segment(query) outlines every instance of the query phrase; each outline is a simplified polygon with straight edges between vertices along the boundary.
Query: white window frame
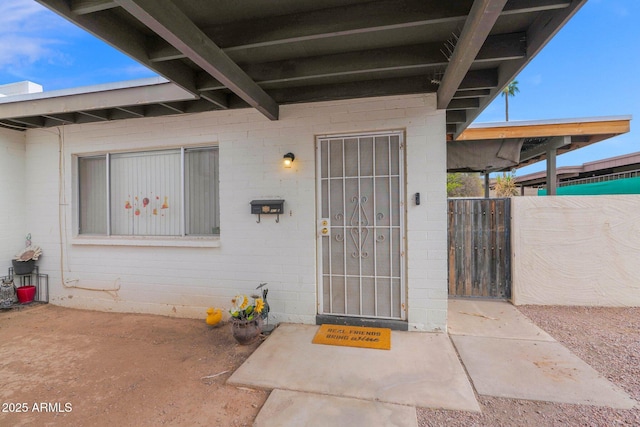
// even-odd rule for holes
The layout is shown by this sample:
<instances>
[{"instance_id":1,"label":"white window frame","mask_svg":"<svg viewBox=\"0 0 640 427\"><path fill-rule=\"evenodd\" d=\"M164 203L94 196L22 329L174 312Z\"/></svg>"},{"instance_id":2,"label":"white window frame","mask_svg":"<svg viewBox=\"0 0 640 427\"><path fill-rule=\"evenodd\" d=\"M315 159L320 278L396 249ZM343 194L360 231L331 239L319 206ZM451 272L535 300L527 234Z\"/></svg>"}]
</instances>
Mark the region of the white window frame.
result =
<instances>
[{"instance_id":1,"label":"white window frame","mask_svg":"<svg viewBox=\"0 0 640 427\"><path fill-rule=\"evenodd\" d=\"M74 231L71 243L75 245L106 245L129 246L162 246L185 247L220 247L220 234L200 235L186 235L186 218L185 163L185 151L191 150L214 149L219 152L219 146L215 144L207 144L205 145L172 147L152 148L141 150L128 150L90 153L73 155L74 175L74 201L72 205L74 221ZM180 235L153 236L149 235L111 235L111 216L110 159L110 155L115 154L144 153L150 153L167 150L180 150L180 201L181 205L180 220ZM80 158L105 157L106 167L107 223L107 234L80 234L80 185L79 168ZM220 165L218 157L217 171L219 175ZM220 202L218 186L218 207Z\"/></svg>"}]
</instances>

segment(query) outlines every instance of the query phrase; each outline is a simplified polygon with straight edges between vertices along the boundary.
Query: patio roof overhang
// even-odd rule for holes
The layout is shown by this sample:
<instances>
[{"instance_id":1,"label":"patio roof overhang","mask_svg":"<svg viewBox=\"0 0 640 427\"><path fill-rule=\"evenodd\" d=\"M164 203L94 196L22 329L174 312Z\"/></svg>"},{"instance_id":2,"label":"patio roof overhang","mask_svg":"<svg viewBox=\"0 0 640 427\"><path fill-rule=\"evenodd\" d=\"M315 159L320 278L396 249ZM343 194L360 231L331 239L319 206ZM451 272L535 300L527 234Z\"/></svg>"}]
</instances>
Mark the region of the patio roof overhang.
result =
<instances>
[{"instance_id":1,"label":"patio roof overhang","mask_svg":"<svg viewBox=\"0 0 640 427\"><path fill-rule=\"evenodd\" d=\"M130 97L119 89L112 100L110 88L88 88L85 94L64 94L54 101L44 96L34 105L29 97L18 100L0 99L0 126L17 129L25 129L136 117L253 107L272 120L279 118L279 105L365 97L425 93L437 93L437 107L446 110L447 133L455 139L546 44L587 0L282 0L275 2L260 0L227 1L161 0L36 0L50 9L105 41L165 78L167 83L146 90L136 87L137 96Z\"/></svg>"},{"instance_id":2,"label":"patio roof overhang","mask_svg":"<svg viewBox=\"0 0 640 427\"><path fill-rule=\"evenodd\" d=\"M596 177L604 175L610 176L628 174L631 172L636 173L640 168L640 152L633 153L599 160L582 164L578 166L566 166L557 168L557 172L556 177L559 182L577 179ZM528 187L536 187L545 186L547 177L545 171L540 171L521 176L516 176L515 181L519 186Z\"/></svg>"},{"instance_id":3,"label":"patio roof overhang","mask_svg":"<svg viewBox=\"0 0 640 427\"><path fill-rule=\"evenodd\" d=\"M631 116L613 116L592 118L526 121L474 124L462 132L457 139L448 141L447 146L447 172L479 172L486 173L513 170L543 160L548 160L549 156L561 154L581 148L630 131Z\"/></svg>"}]
</instances>

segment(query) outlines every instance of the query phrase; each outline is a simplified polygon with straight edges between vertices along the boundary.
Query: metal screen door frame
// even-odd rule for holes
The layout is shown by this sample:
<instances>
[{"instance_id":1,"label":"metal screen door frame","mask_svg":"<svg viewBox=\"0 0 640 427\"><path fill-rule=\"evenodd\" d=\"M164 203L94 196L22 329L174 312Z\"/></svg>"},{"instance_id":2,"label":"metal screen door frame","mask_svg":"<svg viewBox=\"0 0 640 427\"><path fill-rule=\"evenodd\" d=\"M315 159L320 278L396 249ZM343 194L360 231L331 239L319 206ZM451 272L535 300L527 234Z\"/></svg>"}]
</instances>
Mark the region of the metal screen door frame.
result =
<instances>
[{"instance_id":1,"label":"metal screen door frame","mask_svg":"<svg viewBox=\"0 0 640 427\"><path fill-rule=\"evenodd\" d=\"M317 236L318 314L396 320L406 320L405 259L405 210L404 135L402 131L377 132L316 136ZM335 152L341 159L332 165L332 148L341 146L341 152ZM347 149L353 158L354 149L357 154L357 166L347 160ZM343 205L332 207L332 200L337 198ZM382 150L386 141L386 151ZM370 149L367 153L367 143Z\"/></svg>"}]
</instances>

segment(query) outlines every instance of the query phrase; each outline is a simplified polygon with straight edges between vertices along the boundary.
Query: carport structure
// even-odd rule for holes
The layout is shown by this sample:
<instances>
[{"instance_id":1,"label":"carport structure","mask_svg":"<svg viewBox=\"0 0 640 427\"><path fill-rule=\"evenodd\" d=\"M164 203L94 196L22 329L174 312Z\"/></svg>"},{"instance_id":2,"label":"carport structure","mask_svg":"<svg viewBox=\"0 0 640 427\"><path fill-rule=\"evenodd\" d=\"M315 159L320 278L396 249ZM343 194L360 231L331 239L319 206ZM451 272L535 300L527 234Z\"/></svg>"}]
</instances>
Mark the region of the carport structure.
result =
<instances>
[{"instance_id":1,"label":"carport structure","mask_svg":"<svg viewBox=\"0 0 640 427\"><path fill-rule=\"evenodd\" d=\"M14 129L25 129L131 118L170 115L215 110L254 107L271 120L279 119L279 105L365 97L437 92L437 109L446 109L446 129L451 138L457 137L543 47L587 0L460 0L443 2L439 0L285 0L267 3L262 0L224 1L160 0L37 0L42 4L105 41L167 79L171 83L146 85L125 91L118 96L69 92L29 97L30 104L0 105L0 125Z\"/></svg>"},{"instance_id":2,"label":"carport structure","mask_svg":"<svg viewBox=\"0 0 640 427\"><path fill-rule=\"evenodd\" d=\"M525 121L479 124L470 126L456 139L447 143L447 171L452 172L482 172L485 176L485 196L488 197L489 188L488 181L489 173L510 170L532 164L546 159L546 179L549 196L556 193L556 156L629 132L631 116L614 116L593 118Z\"/></svg>"}]
</instances>

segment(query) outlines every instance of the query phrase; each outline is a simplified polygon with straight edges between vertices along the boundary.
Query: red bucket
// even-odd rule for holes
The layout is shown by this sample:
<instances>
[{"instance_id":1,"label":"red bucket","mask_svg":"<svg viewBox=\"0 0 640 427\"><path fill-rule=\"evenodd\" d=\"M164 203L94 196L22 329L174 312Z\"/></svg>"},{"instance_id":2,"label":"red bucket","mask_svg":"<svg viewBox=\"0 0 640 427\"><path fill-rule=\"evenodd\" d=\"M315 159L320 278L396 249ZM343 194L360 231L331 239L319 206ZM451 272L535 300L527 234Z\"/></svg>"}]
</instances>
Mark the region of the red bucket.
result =
<instances>
[{"instance_id":1,"label":"red bucket","mask_svg":"<svg viewBox=\"0 0 640 427\"><path fill-rule=\"evenodd\" d=\"M36 291L36 287L30 285L28 286L23 286L16 289L18 301L22 304L31 303L34 299Z\"/></svg>"}]
</instances>

